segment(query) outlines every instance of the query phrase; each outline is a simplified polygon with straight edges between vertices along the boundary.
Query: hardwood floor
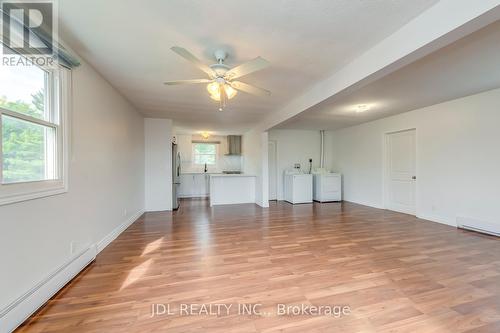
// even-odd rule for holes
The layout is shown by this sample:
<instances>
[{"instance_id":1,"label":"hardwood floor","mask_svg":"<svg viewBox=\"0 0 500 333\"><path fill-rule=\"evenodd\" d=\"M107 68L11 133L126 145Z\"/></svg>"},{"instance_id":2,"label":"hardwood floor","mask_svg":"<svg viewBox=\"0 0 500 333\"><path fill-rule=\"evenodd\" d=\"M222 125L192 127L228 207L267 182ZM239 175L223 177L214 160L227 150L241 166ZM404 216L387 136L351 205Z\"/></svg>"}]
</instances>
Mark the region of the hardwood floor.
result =
<instances>
[{"instance_id":1,"label":"hardwood floor","mask_svg":"<svg viewBox=\"0 0 500 333\"><path fill-rule=\"evenodd\" d=\"M210 208L206 200L184 200L176 213L146 213L101 253L93 263L22 326L18 332L345 332L500 332L500 241L496 238L459 230L406 215L348 203L336 203L293 206L283 202L271 203L269 210L253 205L238 205ZM349 306L350 313L341 316L323 315L276 315L277 303L290 305ZM223 311L219 316L180 314L182 304L200 304L204 303L232 305L230 313ZM260 315L237 315L237 304L259 304ZM152 304L163 304L157 308L163 311L169 303L173 314L152 316Z\"/></svg>"}]
</instances>

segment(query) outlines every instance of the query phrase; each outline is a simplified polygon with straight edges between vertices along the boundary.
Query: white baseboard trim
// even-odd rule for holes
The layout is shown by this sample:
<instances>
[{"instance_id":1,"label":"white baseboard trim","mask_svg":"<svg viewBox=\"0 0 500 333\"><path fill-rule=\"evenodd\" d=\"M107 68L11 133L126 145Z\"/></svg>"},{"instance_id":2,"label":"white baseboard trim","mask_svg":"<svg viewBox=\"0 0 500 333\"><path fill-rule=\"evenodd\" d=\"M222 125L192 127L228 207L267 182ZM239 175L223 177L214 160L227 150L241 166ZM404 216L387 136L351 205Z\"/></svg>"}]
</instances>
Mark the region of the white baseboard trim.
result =
<instances>
[{"instance_id":1,"label":"white baseboard trim","mask_svg":"<svg viewBox=\"0 0 500 333\"><path fill-rule=\"evenodd\" d=\"M269 201L263 201L265 202L260 201L256 201L255 204L263 208L269 208Z\"/></svg>"},{"instance_id":2,"label":"white baseboard trim","mask_svg":"<svg viewBox=\"0 0 500 333\"><path fill-rule=\"evenodd\" d=\"M205 195L178 195L178 198L207 198L211 195L207 194L203 194Z\"/></svg>"},{"instance_id":3,"label":"white baseboard trim","mask_svg":"<svg viewBox=\"0 0 500 333\"><path fill-rule=\"evenodd\" d=\"M343 199L343 201L351 203L357 204L374 208L381 209L385 209L382 206L377 204L373 203L358 201L347 199Z\"/></svg>"},{"instance_id":4,"label":"white baseboard trim","mask_svg":"<svg viewBox=\"0 0 500 333\"><path fill-rule=\"evenodd\" d=\"M466 217L458 217L456 219L458 227L464 229L482 233L496 236L500 238L500 226L491 222L480 220L474 218Z\"/></svg>"},{"instance_id":5,"label":"white baseboard trim","mask_svg":"<svg viewBox=\"0 0 500 333\"><path fill-rule=\"evenodd\" d=\"M107 235L100 241L96 244L97 252L98 254L114 240L125 230L137 220L144 212L144 210L141 210L134 214L126 221L117 227L110 233Z\"/></svg>"},{"instance_id":6,"label":"white baseboard trim","mask_svg":"<svg viewBox=\"0 0 500 333\"><path fill-rule=\"evenodd\" d=\"M416 216L417 218L425 220L432 222L438 223L454 227L455 227L456 229L457 225L454 221L442 217L430 215L417 213ZM367 206L374 208L381 209L386 209L379 205L371 203L355 201L351 200L344 200L344 201L362 205ZM406 214L408 213L403 213Z\"/></svg>"},{"instance_id":7,"label":"white baseboard trim","mask_svg":"<svg viewBox=\"0 0 500 333\"><path fill-rule=\"evenodd\" d=\"M432 215L422 214L417 214L416 216L417 218L429 221L446 225L451 226L456 228L458 226L457 225L454 221L446 219L447 218Z\"/></svg>"},{"instance_id":8,"label":"white baseboard trim","mask_svg":"<svg viewBox=\"0 0 500 333\"><path fill-rule=\"evenodd\" d=\"M12 332L43 305L88 265L94 260L99 252L100 252L141 216L145 210L140 210L119 226L97 243L88 247L84 250L74 256L69 260L18 298L4 308L0 310L0 332Z\"/></svg>"},{"instance_id":9,"label":"white baseboard trim","mask_svg":"<svg viewBox=\"0 0 500 333\"><path fill-rule=\"evenodd\" d=\"M95 259L97 253L95 244L75 256L33 287L20 297L3 309L0 315L0 332L11 332L24 322L30 316L49 300L55 294L63 287L91 262Z\"/></svg>"}]
</instances>

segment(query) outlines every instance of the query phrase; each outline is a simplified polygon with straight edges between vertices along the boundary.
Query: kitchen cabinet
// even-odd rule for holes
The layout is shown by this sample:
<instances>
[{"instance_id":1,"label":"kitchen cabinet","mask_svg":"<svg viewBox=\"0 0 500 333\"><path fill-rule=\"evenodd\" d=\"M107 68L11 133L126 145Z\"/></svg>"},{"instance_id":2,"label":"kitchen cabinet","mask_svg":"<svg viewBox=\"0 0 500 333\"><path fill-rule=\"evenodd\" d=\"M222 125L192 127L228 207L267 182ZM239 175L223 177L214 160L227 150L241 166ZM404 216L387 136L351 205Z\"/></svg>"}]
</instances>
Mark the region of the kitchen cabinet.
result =
<instances>
[{"instance_id":1,"label":"kitchen cabinet","mask_svg":"<svg viewBox=\"0 0 500 333\"><path fill-rule=\"evenodd\" d=\"M190 173L186 174L181 174L180 178L179 197L205 197L209 195L209 175L202 173Z\"/></svg>"}]
</instances>

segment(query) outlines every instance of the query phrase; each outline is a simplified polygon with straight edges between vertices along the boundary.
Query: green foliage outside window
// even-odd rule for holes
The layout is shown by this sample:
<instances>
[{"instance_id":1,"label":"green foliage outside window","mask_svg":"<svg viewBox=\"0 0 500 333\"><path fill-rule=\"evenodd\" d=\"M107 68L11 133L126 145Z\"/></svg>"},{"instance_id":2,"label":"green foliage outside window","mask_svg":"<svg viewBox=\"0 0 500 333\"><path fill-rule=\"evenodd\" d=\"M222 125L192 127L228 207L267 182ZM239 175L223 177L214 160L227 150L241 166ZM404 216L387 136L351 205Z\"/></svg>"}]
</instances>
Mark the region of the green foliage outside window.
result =
<instances>
[{"instance_id":1,"label":"green foliage outside window","mask_svg":"<svg viewBox=\"0 0 500 333\"><path fill-rule=\"evenodd\" d=\"M216 157L217 151L216 144L210 143L195 143L193 147L194 155L194 163L201 165L205 164L210 165L216 165Z\"/></svg>"},{"instance_id":2,"label":"green foliage outside window","mask_svg":"<svg viewBox=\"0 0 500 333\"><path fill-rule=\"evenodd\" d=\"M2 117L2 152L3 174L3 183L9 183L23 181L28 181L41 180L45 178L45 133L46 129L42 126L23 121L4 115ZM42 90L32 95L32 102L28 103L21 101L8 101L6 97L0 97L0 107L9 110L14 111L37 118L43 118L44 114L44 98Z\"/></svg>"}]
</instances>

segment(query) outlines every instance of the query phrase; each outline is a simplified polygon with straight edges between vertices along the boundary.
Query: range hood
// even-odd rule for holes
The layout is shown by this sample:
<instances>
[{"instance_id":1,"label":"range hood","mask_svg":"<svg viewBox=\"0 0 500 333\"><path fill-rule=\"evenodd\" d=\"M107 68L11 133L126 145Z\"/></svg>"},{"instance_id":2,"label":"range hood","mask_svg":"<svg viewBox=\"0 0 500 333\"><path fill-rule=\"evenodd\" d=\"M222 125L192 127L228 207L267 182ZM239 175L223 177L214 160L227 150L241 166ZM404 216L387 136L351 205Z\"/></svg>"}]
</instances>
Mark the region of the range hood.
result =
<instances>
[{"instance_id":1,"label":"range hood","mask_svg":"<svg viewBox=\"0 0 500 333\"><path fill-rule=\"evenodd\" d=\"M227 151L226 155L237 155L237 156L241 155L241 143L242 137L239 135L228 135L227 138Z\"/></svg>"}]
</instances>

